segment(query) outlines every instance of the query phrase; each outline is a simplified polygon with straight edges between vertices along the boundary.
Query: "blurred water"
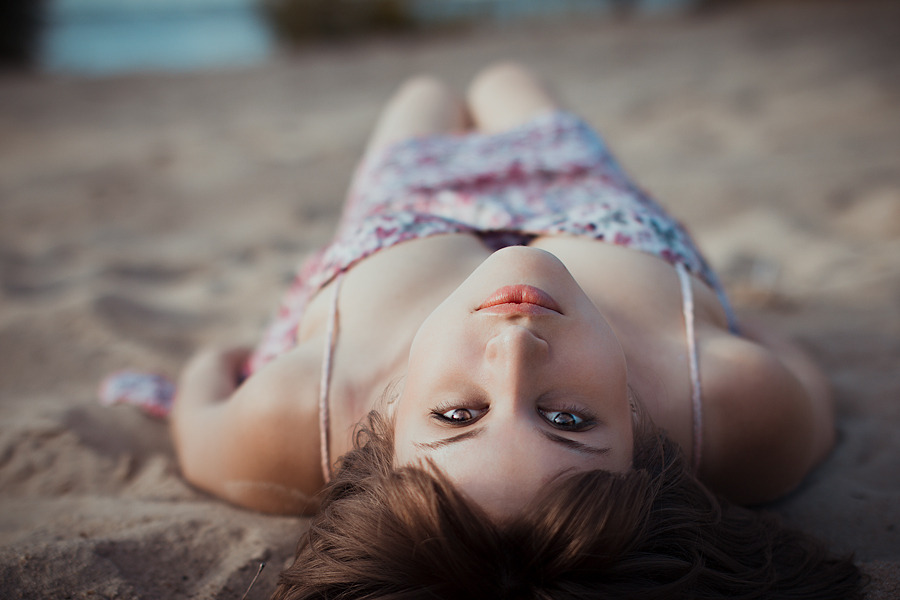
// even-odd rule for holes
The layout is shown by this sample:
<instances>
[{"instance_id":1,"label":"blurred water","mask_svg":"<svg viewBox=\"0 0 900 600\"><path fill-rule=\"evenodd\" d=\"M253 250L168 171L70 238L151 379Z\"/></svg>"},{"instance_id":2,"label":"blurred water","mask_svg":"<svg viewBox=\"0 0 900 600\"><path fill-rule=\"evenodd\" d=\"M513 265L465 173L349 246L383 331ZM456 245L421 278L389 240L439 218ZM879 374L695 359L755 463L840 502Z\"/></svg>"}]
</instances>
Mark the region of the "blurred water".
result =
<instances>
[{"instance_id":1,"label":"blurred water","mask_svg":"<svg viewBox=\"0 0 900 600\"><path fill-rule=\"evenodd\" d=\"M103 75L146 70L181 71L208 67L245 66L258 63L266 59L274 49L274 35L258 9L260 0L47 0L46 10L38 60L43 70L93 75ZM423 23L479 19L503 23L521 18L547 18L609 12L617 7L633 9L642 13L676 12L696 4L696 0L408 0L414 18Z\"/></svg>"},{"instance_id":2,"label":"blurred water","mask_svg":"<svg viewBox=\"0 0 900 600\"><path fill-rule=\"evenodd\" d=\"M269 56L273 47L273 37L257 8L255 0L50 0L47 7L46 22L40 46L39 64L46 70L102 75L143 70L187 70L208 67L243 66L258 63Z\"/></svg>"}]
</instances>

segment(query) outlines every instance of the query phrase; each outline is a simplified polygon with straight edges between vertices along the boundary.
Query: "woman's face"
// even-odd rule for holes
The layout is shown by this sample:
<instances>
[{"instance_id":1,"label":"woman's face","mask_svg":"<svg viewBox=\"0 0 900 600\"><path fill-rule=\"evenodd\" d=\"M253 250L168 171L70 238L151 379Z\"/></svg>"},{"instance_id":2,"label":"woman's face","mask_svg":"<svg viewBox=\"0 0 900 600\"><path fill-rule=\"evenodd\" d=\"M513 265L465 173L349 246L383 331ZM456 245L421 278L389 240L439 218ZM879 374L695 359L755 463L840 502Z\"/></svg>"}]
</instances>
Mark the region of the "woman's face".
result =
<instances>
[{"instance_id":1,"label":"woman's face","mask_svg":"<svg viewBox=\"0 0 900 600\"><path fill-rule=\"evenodd\" d=\"M430 458L448 477L493 517L511 516L526 504L545 482L564 472L596 469L623 472L630 468L632 457L632 415L628 397L625 357L614 332L562 263L550 253L529 247L510 247L492 254L424 321L413 340L404 386L394 406L395 436L395 463L400 466Z\"/></svg>"}]
</instances>

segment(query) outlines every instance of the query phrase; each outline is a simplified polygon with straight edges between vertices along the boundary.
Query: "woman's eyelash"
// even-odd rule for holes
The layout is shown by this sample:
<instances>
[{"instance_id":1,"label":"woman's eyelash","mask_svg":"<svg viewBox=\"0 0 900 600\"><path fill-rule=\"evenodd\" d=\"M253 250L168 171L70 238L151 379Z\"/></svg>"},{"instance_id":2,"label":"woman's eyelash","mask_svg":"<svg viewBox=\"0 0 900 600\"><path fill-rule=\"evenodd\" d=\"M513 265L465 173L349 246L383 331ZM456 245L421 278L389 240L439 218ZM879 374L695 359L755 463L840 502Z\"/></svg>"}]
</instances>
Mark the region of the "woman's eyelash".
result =
<instances>
[{"instance_id":1,"label":"woman's eyelash","mask_svg":"<svg viewBox=\"0 0 900 600\"><path fill-rule=\"evenodd\" d=\"M430 414L437 415L442 415L448 411L457 408L462 408L458 403L454 403L444 402L433 407Z\"/></svg>"}]
</instances>

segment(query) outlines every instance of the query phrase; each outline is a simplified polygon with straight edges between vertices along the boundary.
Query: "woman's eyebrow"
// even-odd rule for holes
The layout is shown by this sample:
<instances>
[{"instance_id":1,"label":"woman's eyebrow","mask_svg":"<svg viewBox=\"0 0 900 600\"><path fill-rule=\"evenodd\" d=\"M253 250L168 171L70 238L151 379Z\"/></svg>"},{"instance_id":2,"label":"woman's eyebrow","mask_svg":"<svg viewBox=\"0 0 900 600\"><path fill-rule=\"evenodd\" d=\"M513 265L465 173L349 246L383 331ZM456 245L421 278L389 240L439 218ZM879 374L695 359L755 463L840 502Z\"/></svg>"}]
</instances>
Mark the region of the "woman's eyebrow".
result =
<instances>
[{"instance_id":1,"label":"woman's eyebrow","mask_svg":"<svg viewBox=\"0 0 900 600\"><path fill-rule=\"evenodd\" d=\"M594 447L556 434L552 432L539 429L540 432L551 441L558 443L579 452L594 455L604 455L610 452L611 448L607 447ZM483 428L467 431L447 438L438 440L431 442L415 442L414 444L418 449L433 450L464 440L473 438L482 432Z\"/></svg>"},{"instance_id":2,"label":"woman's eyebrow","mask_svg":"<svg viewBox=\"0 0 900 600\"><path fill-rule=\"evenodd\" d=\"M597 455L604 455L610 452L612 448L606 447L597 447L588 445L542 429L538 429L542 434L550 440L582 453Z\"/></svg>"},{"instance_id":3,"label":"woman's eyebrow","mask_svg":"<svg viewBox=\"0 0 900 600\"><path fill-rule=\"evenodd\" d=\"M437 440L433 442L415 442L414 444L417 448L431 450L446 446L463 440L472 438L480 434L483 430L483 428L479 428L461 433L444 439Z\"/></svg>"}]
</instances>

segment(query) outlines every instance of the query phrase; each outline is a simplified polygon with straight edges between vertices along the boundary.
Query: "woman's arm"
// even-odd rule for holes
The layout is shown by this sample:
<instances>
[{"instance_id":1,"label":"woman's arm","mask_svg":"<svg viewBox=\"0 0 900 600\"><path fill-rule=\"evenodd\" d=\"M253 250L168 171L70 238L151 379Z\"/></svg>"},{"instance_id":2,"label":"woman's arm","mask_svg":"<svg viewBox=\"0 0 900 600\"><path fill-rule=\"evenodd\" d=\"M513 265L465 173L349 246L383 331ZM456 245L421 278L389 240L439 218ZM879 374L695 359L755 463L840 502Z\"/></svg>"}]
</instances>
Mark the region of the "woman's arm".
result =
<instances>
[{"instance_id":1,"label":"woman's arm","mask_svg":"<svg viewBox=\"0 0 900 600\"><path fill-rule=\"evenodd\" d=\"M746 339L727 335L711 340L701 359L704 395L704 444L700 475L710 486L736 502L750 504L772 500L794 489L812 468L827 456L834 442L834 408L827 380L813 362L797 345L778 335L759 326L741 323Z\"/></svg>"},{"instance_id":2,"label":"woman's arm","mask_svg":"<svg viewBox=\"0 0 900 600\"><path fill-rule=\"evenodd\" d=\"M178 397L172 414L171 429L180 465L185 478L196 486L241 506L265 512L291 514L314 512L317 506L313 498L323 484L320 472L316 407L309 391L314 388L304 368L302 351L290 353L273 362L238 387L238 373L248 354L245 348L223 350L205 350L194 357L187 365L180 380Z\"/></svg>"}]
</instances>

